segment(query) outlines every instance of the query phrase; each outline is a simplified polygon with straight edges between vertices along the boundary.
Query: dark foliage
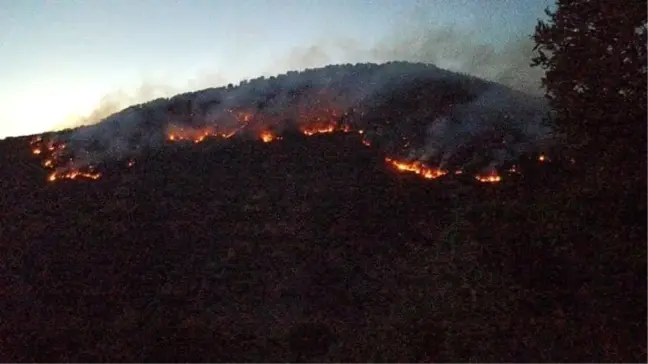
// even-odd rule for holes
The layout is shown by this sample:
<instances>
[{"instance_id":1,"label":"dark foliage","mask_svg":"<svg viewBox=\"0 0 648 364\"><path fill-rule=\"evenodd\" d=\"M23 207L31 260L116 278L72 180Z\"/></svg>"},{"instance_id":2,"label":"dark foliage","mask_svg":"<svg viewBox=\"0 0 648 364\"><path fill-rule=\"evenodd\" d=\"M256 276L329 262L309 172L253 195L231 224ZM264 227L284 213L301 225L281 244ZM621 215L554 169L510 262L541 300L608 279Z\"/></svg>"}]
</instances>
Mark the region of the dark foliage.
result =
<instances>
[{"instance_id":1,"label":"dark foliage","mask_svg":"<svg viewBox=\"0 0 648 364\"><path fill-rule=\"evenodd\" d=\"M45 174L29 151L27 138L11 138L0 143L0 356L7 361L182 361L186 362L217 361L340 361L633 362L646 362L646 279L645 212L640 203L646 191L605 188L587 182L587 175L569 172L562 163L539 163L522 159L523 175L495 185L479 184L469 177L449 176L431 182L387 169L379 151L363 147L356 134L304 137L296 131L295 120L288 117L283 141L269 144L243 138L226 143L214 140L190 147L178 145L143 152L132 169L109 165L106 177L95 182L64 181L52 185L44 182ZM420 89L404 99L381 93L382 116L426 106L416 96L430 91L421 80ZM389 117L367 115L392 133L407 133L405 125L391 123ZM474 97L452 83L447 103ZM193 105L175 97L170 111L185 116Z\"/></svg>"},{"instance_id":2,"label":"dark foliage","mask_svg":"<svg viewBox=\"0 0 648 364\"><path fill-rule=\"evenodd\" d=\"M537 46L538 54L533 63L546 69L544 82L550 102L555 112L551 125L564 139L567 152L576 157L594 180L598 175L601 183L608 183L614 175L616 180L633 183L632 188L645 188L646 150L646 81L647 3L641 0L620 1L610 0L558 0L555 12L546 11L550 18L548 22L539 22L534 36Z\"/></svg>"}]
</instances>

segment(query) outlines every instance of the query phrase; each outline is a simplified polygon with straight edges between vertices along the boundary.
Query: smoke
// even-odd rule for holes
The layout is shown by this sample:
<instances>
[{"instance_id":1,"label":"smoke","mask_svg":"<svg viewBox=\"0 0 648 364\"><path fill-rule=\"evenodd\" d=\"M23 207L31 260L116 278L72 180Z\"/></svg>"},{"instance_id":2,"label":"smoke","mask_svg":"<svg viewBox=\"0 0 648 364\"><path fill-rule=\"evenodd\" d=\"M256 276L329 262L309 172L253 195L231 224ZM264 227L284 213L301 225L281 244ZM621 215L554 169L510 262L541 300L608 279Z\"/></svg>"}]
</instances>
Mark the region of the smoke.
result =
<instances>
[{"instance_id":1,"label":"smoke","mask_svg":"<svg viewBox=\"0 0 648 364\"><path fill-rule=\"evenodd\" d=\"M515 160L523 153L532 151L550 142L550 129L543 123L546 107L545 100L529 97L522 93L508 92L500 87L491 87L471 102L457 106L449 113L434 120L428 127L425 145L418 157L422 161L434 160L443 168L450 164L466 166L481 164L484 159L489 160L488 168L490 169ZM467 155L460 155L469 148Z\"/></svg>"},{"instance_id":2,"label":"smoke","mask_svg":"<svg viewBox=\"0 0 648 364\"><path fill-rule=\"evenodd\" d=\"M431 24L425 20L425 15L420 13L395 26L389 34L376 43L370 44L358 39L327 36L315 40L311 45L296 47L286 54L274 60L260 74L275 75L286 71L322 67L332 64L399 61L418 62L434 65L440 68L493 81L532 95L542 95L541 85L542 69L530 67L534 44L529 34L517 34L500 46L478 41L478 31L453 25L441 26ZM182 88L157 82L143 82L140 87L130 92L118 90L103 96L93 111L86 116L69 118L55 129L60 129L94 124L127 107L160 97L170 97L181 92L224 85L232 81L224 76L225 72L214 70L202 70ZM230 97L231 100L245 98L245 93L261 91L247 88L236 89L237 97ZM382 74L377 76L378 80L370 82L376 88L381 82Z\"/></svg>"},{"instance_id":3,"label":"smoke","mask_svg":"<svg viewBox=\"0 0 648 364\"><path fill-rule=\"evenodd\" d=\"M79 116L69 116L54 127L55 130L58 130L96 124L102 120L132 105L143 103L161 97L169 97L179 92L178 88L160 83L148 82L142 82L140 86L129 92L122 89L111 91L106 94L101 96L97 104L87 115Z\"/></svg>"},{"instance_id":4,"label":"smoke","mask_svg":"<svg viewBox=\"0 0 648 364\"><path fill-rule=\"evenodd\" d=\"M543 73L542 69L530 67L534 44L528 36L522 35L505 43L504 47L498 48L491 44L476 42L477 36L474 31L464 30L454 27L439 27L420 30L414 28L402 33L396 34L390 39L386 39L371 50L377 60L396 59L414 62L430 63L442 68L474 76L505 85L517 90L537 95L541 93L540 84Z\"/></svg>"},{"instance_id":5,"label":"smoke","mask_svg":"<svg viewBox=\"0 0 648 364\"><path fill-rule=\"evenodd\" d=\"M308 68L322 67L332 63L349 63L401 61L429 63L444 69L466 74L503 84L517 90L536 95L542 95L541 82L543 69L530 67L534 44L529 34L517 34L500 46L478 41L479 37L476 30L465 29L457 26L438 26L411 19L411 21L397 26L395 30L375 44L368 44L356 39L338 37L334 38L324 37L306 46L296 47L269 66L268 72L275 73L288 69L302 70Z\"/></svg>"},{"instance_id":6,"label":"smoke","mask_svg":"<svg viewBox=\"0 0 648 364\"><path fill-rule=\"evenodd\" d=\"M262 77L243 82L236 88L223 87L191 92L134 105L103 118L100 122L59 136L74 155L74 167L78 168L112 159L121 159L163 144L170 127L188 135L200 135L205 128L216 134L228 134L238 130L257 137L261 131L270 129L279 132L292 123L300 127L316 127L338 122L344 117L345 124L356 130L362 129L373 145L380 145L391 156L424 160L444 164L451 163L465 146L481 146L470 151L471 160L459 160L460 165L487 159L493 166L515 157L546 134L539 122L544 113L542 100L511 89L420 63L391 62L383 64L340 65L283 74L269 78ZM110 97L105 97L100 107L85 120L100 118L133 99L133 95L117 93ZM153 97L161 88L140 87L137 97Z\"/></svg>"},{"instance_id":7,"label":"smoke","mask_svg":"<svg viewBox=\"0 0 648 364\"><path fill-rule=\"evenodd\" d=\"M188 90L197 90L227 84L228 80L224 77L222 73L212 70L204 70L199 72L192 78L187 81L185 86L181 87L154 81L143 81L140 86L128 91L121 89L111 91L100 97L99 101L90 112L86 115L81 116L75 115L68 116L66 119L55 125L54 130L60 130L82 126L93 125L110 116L133 105L141 104L159 98L169 98L175 95Z\"/></svg>"}]
</instances>

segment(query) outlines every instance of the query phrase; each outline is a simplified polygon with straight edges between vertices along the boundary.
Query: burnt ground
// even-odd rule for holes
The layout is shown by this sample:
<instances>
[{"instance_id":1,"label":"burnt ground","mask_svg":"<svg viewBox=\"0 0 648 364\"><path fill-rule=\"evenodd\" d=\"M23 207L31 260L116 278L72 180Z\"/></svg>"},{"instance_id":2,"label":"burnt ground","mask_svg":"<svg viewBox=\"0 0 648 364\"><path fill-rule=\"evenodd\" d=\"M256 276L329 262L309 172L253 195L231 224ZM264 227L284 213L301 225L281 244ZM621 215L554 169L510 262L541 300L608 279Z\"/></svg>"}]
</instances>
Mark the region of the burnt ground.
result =
<instances>
[{"instance_id":1,"label":"burnt ground","mask_svg":"<svg viewBox=\"0 0 648 364\"><path fill-rule=\"evenodd\" d=\"M211 142L187 149L172 147L140 158L133 168L113 173L96 182L68 181L49 185L36 159L29 154L26 139L11 139L0 143L0 352L2 361L339 361L587 361L646 361L646 283L645 194L620 196L601 190L586 190L549 165L530 170L518 180L489 185L450 180L426 181L386 169L382 156L346 137L324 136L267 144L252 142L223 145Z\"/></svg>"}]
</instances>

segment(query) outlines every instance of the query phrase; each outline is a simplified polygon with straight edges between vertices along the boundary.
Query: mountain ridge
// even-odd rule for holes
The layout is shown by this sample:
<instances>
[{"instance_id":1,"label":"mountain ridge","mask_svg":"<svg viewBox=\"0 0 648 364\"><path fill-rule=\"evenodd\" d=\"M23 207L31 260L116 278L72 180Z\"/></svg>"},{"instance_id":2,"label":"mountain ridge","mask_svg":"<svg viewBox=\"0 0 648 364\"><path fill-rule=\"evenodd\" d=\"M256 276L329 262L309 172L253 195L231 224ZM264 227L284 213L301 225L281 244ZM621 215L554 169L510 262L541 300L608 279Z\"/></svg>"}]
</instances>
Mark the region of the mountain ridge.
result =
<instances>
[{"instance_id":1,"label":"mountain ridge","mask_svg":"<svg viewBox=\"0 0 648 364\"><path fill-rule=\"evenodd\" d=\"M246 81L234 86L207 89L131 106L92 125L48 134L46 141L39 136L39 142L67 149L64 157L58 149L48 163L63 175L93 175L93 165L113 160L133 158L141 152L163 146L169 138L177 137L202 140L207 137L264 138L263 134L280 136L286 129L299 129L306 133L342 130L363 133L365 142L381 149L393 159L426 164L433 168L461 169L466 167L489 174L497 167L513 164L524 153L536 153L550 145L549 131L542 123L546 106L537 98L489 81L455 73L422 63L391 62L382 64L335 65Z\"/></svg>"}]
</instances>

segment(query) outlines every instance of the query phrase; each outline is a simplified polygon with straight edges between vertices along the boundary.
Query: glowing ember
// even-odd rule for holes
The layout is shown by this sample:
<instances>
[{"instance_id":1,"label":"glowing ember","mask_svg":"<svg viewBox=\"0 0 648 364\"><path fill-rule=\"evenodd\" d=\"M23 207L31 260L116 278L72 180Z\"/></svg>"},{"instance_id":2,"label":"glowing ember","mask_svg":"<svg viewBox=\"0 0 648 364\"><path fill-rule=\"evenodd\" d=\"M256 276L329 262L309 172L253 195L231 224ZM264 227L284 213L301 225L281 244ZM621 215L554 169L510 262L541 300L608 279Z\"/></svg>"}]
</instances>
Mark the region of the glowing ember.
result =
<instances>
[{"instance_id":1,"label":"glowing ember","mask_svg":"<svg viewBox=\"0 0 648 364\"><path fill-rule=\"evenodd\" d=\"M30 143L32 147L32 152L36 155L40 155L43 159L42 164L44 168L55 170L47 175L47 181L52 182L65 179L90 179L95 180L101 177L101 174L94 172L94 166L88 166L86 171L77 169L71 167L73 164L73 159L63 154L67 146L65 144L50 142L45 146L42 137L38 137L33 139Z\"/></svg>"},{"instance_id":2,"label":"glowing ember","mask_svg":"<svg viewBox=\"0 0 648 364\"><path fill-rule=\"evenodd\" d=\"M272 142L275 138L275 136L271 133L267 131L263 131L260 136L262 140L266 143Z\"/></svg>"},{"instance_id":3,"label":"glowing ember","mask_svg":"<svg viewBox=\"0 0 648 364\"><path fill-rule=\"evenodd\" d=\"M95 180L99 179L102 175L100 173L92 172L85 172L78 170L70 170L62 172L53 172L49 174L47 180L50 182L54 182L58 180L64 179L68 179L73 180L80 178Z\"/></svg>"},{"instance_id":4,"label":"glowing ember","mask_svg":"<svg viewBox=\"0 0 648 364\"><path fill-rule=\"evenodd\" d=\"M494 173L492 173L490 174L485 176L481 176L479 175L474 178L478 180L478 181L486 183L496 183L501 181L501 177L498 175Z\"/></svg>"},{"instance_id":5,"label":"glowing ember","mask_svg":"<svg viewBox=\"0 0 648 364\"><path fill-rule=\"evenodd\" d=\"M390 164L396 168L401 171L405 171L414 173L420 175L425 178L430 179L434 179L442 176L448 173L446 171L439 169L427 167L420 162L402 162L394 160L390 158L385 158L386 162Z\"/></svg>"},{"instance_id":6,"label":"glowing ember","mask_svg":"<svg viewBox=\"0 0 648 364\"><path fill-rule=\"evenodd\" d=\"M313 129L305 129L301 131L305 134L305 135L310 136L317 134L326 133L332 133L336 130L334 126L328 126L326 127L319 128Z\"/></svg>"},{"instance_id":7,"label":"glowing ember","mask_svg":"<svg viewBox=\"0 0 648 364\"><path fill-rule=\"evenodd\" d=\"M48 181L53 182L65 179L75 180L80 179L98 180L102 174L95 171L93 166L88 166L83 169L73 168L74 160L65 154L66 145L58 142L46 142L40 136L30 140L30 148L33 154L43 158L42 165L46 168L53 170L47 177ZM235 126L223 130L215 126L200 128L191 128L174 125L169 125L166 131L166 139L172 142L186 141L197 144L212 138L231 138L246 127L254 124L250 124L255 119L253 113L227 110L236 120ZM336 110L324 110L329 114L314 116L304 117L302 124L301 132L307 136L340 132L345 133L355 132L361 135L360 139L363 145L370 147L372 143L364 137L364 129L353 130L349 125L339 125L335 120ZM388 157L384 161L399 171L418 175L427 179L435 179L450 173L460 175L465 172L461 170L450 172L440 168L435 168L418 161L411 162L398 160ZM486 183L497 183L503 179L497 172L493 171L488 174L474 176L476 180ZM259 133L258 137L264 142L269 143L283 138L267 130ZM545 162L550 160L542 153L538 158L538 162ZM512 173L519 173L517 166L513 166L505 172ZM129 169L135 165L135 160L131 159L125 163ZM308 115L308 111L303 112Z\"/></svg>"}]
</instances>

